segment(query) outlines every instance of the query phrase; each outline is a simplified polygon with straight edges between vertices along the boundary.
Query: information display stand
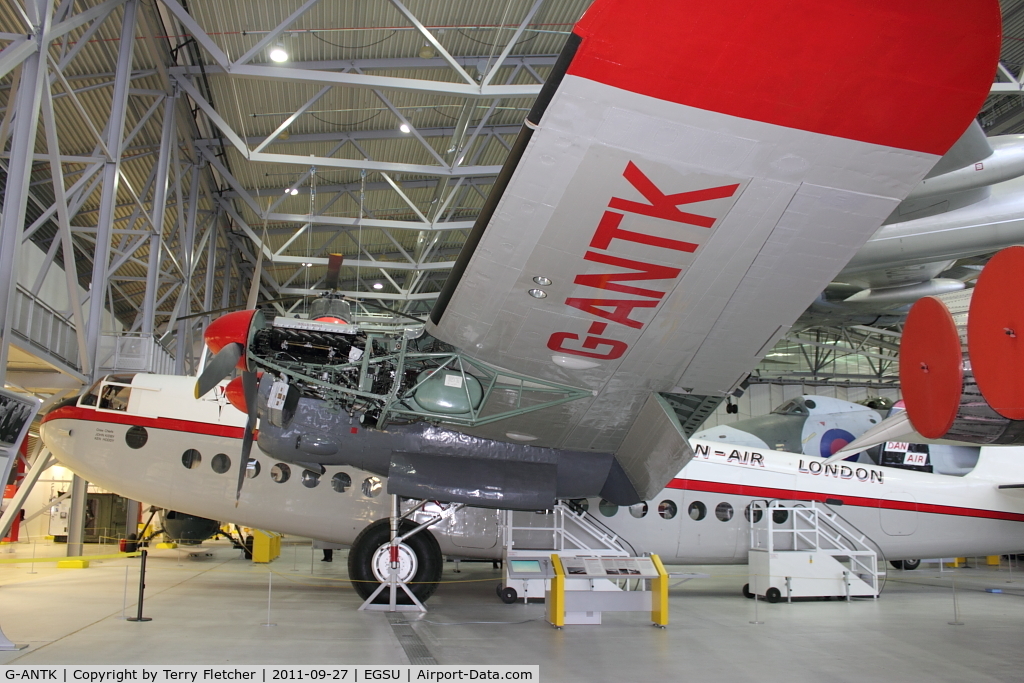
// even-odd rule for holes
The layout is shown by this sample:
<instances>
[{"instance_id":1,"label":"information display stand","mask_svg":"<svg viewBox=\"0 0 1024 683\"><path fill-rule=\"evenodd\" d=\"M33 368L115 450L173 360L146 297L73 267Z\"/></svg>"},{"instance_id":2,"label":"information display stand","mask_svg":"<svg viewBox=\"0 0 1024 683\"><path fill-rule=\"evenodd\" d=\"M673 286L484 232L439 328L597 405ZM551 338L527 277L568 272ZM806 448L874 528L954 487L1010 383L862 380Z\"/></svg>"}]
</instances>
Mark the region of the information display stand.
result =
<instances>
[{"instance_id":1,"label":"information display stand","mask_svg":"<svg viewBox=\"0 0 1024 683\"><path fill-rule=\"evenodd\" d=\"M550 563L553 573L546 596L549 622L558 629L567 624L601 624L602 612L623 612L636 611L649 612L652 623L663 628L668 625L668 585L669 577L657 554L646 557L594 557L551 554Z\"/></svg>"}]
</instances>

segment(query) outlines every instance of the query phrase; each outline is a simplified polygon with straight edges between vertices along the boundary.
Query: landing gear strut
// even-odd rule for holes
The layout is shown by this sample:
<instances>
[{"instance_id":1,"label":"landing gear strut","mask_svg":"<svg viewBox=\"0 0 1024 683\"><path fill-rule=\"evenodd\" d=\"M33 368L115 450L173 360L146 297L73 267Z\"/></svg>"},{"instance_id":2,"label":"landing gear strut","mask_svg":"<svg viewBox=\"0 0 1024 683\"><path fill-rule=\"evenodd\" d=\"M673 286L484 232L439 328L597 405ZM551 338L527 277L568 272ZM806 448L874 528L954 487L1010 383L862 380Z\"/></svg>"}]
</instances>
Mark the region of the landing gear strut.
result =
<instances>
[{"instance_id":1,"label":"landing gear strut","mask_svg":"<svg viewBox=\"0 0 1024 683\"><path fill-rule=\"evenodd\" d=\"M443 555L433 534L421 532L461 508L461 504L451 505L419 526L408 518L423 507L429 501L422 501L403 515L400 513L398 496L392 496L392 513L390 518L378 520L364 529L353 543L348 560L349 575L354 589L365 601L360 609L402 611L410 610L425 611L423 604L435 591L441 578L443 566Z\"/></svg>"}]
</instances>

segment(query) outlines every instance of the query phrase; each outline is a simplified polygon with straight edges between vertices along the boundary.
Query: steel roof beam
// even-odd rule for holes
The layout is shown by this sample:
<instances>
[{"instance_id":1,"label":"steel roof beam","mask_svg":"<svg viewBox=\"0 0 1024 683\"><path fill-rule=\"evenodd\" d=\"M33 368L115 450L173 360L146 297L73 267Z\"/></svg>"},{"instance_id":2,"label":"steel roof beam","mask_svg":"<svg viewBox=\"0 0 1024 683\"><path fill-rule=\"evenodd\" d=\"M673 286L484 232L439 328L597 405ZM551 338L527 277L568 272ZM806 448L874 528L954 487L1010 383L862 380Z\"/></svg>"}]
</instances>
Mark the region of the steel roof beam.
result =
<instances>
[{"instance_id":1,"label":"steel roof beam","mask_svg":"<svg viewBox=\"0 0 1024 683\"><path fill-rule=\"evenodd\" d=\"M395 128L368 130L324 133L292 134L285 140L276 139L269 144L288 144L330 142L357 140L403 139L409 136ZM481 134L510 135L517 135L520 131L522 126L518 124L497 124L481 128ZM442 127L440 128L419 128L418 130L424 138L439 137L451 137L455 127ZM194 141L197 146L220 146L221 140L213 138L201 138ZM257 136L249 136L241 139L247 145L256 145L266 138Z\"/></svg>"},{"instance_id":2,"label":"steel roof beam","mask_svg":"<svg viewBox=\"0 0 1024 683\"><path fill-rule=\"evenodd\" d=\"M448 68L448 62L442 58L432 58L408 57L406 58L365 58L346 60L292 61L277 68L286 69L298 69L312 71L337 71L394 70L431 69ZM557 54L550 55L511 55L506 58L504 67L522 66L529 71L534 67L552 67L557 59ZM176 66L171 68L169 72L178 75L199 75L203 73L220 75L231 73L217 65L205 65L201 68L197 66ZM456 61L466 68L488 60L488 55L453 56ZM544 78L534 72L530 73L540 85Z\"/></svg>"}]
</instances>

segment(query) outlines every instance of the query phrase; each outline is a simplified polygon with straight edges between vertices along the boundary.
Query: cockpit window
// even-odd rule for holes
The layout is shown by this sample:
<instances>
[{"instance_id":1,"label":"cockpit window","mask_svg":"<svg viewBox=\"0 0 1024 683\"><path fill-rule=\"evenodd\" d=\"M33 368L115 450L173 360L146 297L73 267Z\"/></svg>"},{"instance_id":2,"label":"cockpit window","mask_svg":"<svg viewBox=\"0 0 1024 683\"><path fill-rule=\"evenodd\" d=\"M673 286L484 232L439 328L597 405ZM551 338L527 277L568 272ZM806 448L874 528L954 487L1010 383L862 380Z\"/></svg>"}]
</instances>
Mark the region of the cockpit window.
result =
<instances>
[{"instance_id":1,"label":"cockpit window","mask_svg":"<svg viewBox=\"0 0 1024 683\"><path fill-rule=\"evenodd\" d=\"M98 380L84 393L79 401L79 406L96 406L98 401L100 386L103 380Z\"/></svg>"},{"instance_id":2,"label":"cockpit window","mask_svg":"<svg viewBox=\"0 0 1024 683\"><path fill-rule=\"evenodd\" d=\"M100 387L98 407L102 409L121 411L127 411L128 407L128 401L131 390L130 385L122 384L105 383Z\"/></svg>"},{"instance_id":3,"label":"cockpit window","mask_svg":"<svg viewBox=\"0 0 1024 683\"><path fill-rule=\"evenodd\" d=\"M78 402L78 406L95 406L106 409L123 411L127 410L128 397L131 390L131 383L136 373L108 375L97 381L82 395Z\"/></svg>"},{"instance_id":4,"label":"cockpit window","mask_svg":"<svg viewBox=\"0 0 1024 683\"><path fill-rule=\"evenodd\" d=\"M796 398L785 403L772 411L773 414L788 415L809 416L809 411L802 398Z\"/></svg>"}]
</instances>

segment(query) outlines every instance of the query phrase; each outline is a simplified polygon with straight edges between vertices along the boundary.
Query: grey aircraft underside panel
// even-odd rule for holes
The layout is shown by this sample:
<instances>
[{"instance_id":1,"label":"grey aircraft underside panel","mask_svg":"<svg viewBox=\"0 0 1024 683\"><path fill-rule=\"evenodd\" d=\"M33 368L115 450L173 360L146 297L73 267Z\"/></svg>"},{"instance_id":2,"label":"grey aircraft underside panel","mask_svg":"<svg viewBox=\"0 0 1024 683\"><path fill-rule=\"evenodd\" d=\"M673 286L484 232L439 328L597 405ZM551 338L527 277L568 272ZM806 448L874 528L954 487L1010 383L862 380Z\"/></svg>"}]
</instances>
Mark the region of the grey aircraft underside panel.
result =
<instances>
[{"instance_id":1,"label":"grey aircraft underside panel","mask_svg":"<svg viewBox=\"0 0 1024 683\"><path fill-rule=\"evenodd\" d=\"M644 405L616 453L616 459L625 471L641 499L652 500L664 487L693 457L693 452L670 404L658 394L652 394Z\"/></svg>"},{"instance_id":2,"label":"grey aircraft underside panel","mask_svg":"<svg viewBox=\"0 0 1024 683\"><path fill-rule=\"evenodd\" d=\"M403 425L393 424L386 429L364 428L357 415L334 410L323 400L304 397L298 400L294 413L281 427L262 420L257 446L271 457L316 471L323 466L350 465L389 478L390 492L411 497L469 503L476 506L509 509L548 509L556 498L604 497L619 505L630 505L640 501L633 484L612 453L583 452L533 446L504 440L490 440L460 431L421 422ZM260 415L266 415L266 404L273 378L266 374L259 388ZM678 471L680 464L668 477Z\"/></svg>"},{"instance_id":3,"label":"grey aircraft underside panel","mask_svg":"<svg viewBox=\"0 0 1024 683\"><path fill-rule=\"evenodd\" d=\"M536 438L534 444L580 450L615 451L650 394L680 387L698 395L723 396L732 390L820 292L934 162L933 156L787 129L659 101L569 76L552 99L442 317L430 333L472 355L511 371L592 390L596 398L575 400L553 414L535 413L469 432L501 439L510 431ZM624 229L697 244L696 253L685 254L623 238L597 247L591 238L614 202L650 203L623 176L628 163L635 163L663 194L736 186L731 195L680 207L716 219L711 229L619 211ZM613 322L600 328L606 318L567 303L568 298L623 299L623 294L576 283L585 274L624 273L622 268L583 257L587 251L680 270L677 278L624 283L662 293L647 299L651 307L633 307L628 314L640 327ZM529 297L535 278L550 279L542 300ZM593 362L580 349L585 338L602 343ZM606 353L614 341L629 347L623 354ZM553 336L562 332L573 335L567 344Z\"/></svg>"},{"instance_id":4,"label":"grey aircraft underside panel","mask_svg":"<svg viewBox=\"0 0 1024 683\"><path fill-rule=\"evenodd\" d=\"M490 507L505 509L536 510L549 508L556 497L557 465L550 463L530 463L437 455L425 453L394 452L391 457L387 488L388 493L416 499L434 499L478 505L485 503Z\"/></svg>"}]
</instances>

